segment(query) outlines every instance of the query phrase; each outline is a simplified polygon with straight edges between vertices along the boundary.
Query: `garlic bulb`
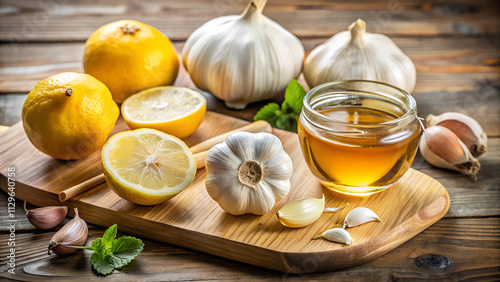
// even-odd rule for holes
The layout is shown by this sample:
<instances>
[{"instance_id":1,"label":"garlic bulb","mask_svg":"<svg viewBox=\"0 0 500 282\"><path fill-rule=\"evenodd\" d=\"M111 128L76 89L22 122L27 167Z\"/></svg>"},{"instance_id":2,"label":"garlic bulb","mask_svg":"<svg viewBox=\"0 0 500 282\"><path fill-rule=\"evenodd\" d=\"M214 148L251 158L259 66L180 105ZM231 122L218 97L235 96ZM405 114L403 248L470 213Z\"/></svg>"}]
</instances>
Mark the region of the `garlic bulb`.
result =
<instances>
[{"instance_id":1,"label":"garlic bulb","mask_svg":"<svg viewBox=\"0 0 500 282\"><path fill-rule=\"evenodd\" d=\"M410 58L406 56L390 38L381 34L366 33L366 25L363 20L359 19L349 26L349 31L345 31L338 33L322 44L313 49L304 62L304 75L307 82L311 88L326 82L353 79L362 79L380 81L396 86L411 93L416 85L416 69Z\"/></svg>"},{"instance_id":2,"label":"garlic bulb","mask_svg":"<svg viewBox=\"0 0 500 282\"><path fill-rule=\"evenodd\" d=\"M471 117L457 112L449 112L436 116L429 114L426 118L427 126L439 125L447 128L453 132L468 148L474 157L478 157L487 151L487 135L483 129L477 121Z\"/></svg>"},{"instance_id":3,"label":"garlic bulb","mask_svg":"<svg viewBox=\"0 0 500 282\"><path fill-rule=\"evenodd\" d=\"M207 155L205 167L207 172L206 181L206 187L208 194L227 212L234 215L250 213L261 215L271 210L275 203L287 195L290 188L290 183L293 167L291 159L284 150L280 140L275 136L269 133L258 133L236 132L229 135L224 142L216 145L210 149Z\"/></svg>"},{"instance_id":4,"label":"garlic bulb","mask_svg":"<svg viewBox=\"0 0 500 282\"><path fill-rule=\"evenodd\" d=\"M423 134L420 140L420 150L424 158L432 165L437 167L460 171L470 174L475 178L480 168L480 164L478 160L474 158L465 144L450 130L444 127L437 125L428 127Z\"/></svg>"},{"instance_id":5,"label":"garlic bulb","mask_svg":"<svg viewBox=\"0 0 500 282\"><path fill-rule=\"evenodd\" d=\"M294 228L298 228L307 226L313 223L322 215L325 205L325 195L321 199L311 198L305 198L294 201L289 203L284 206L277 212L277 216L280 221L284 226Z\"/></svg>"},{"instance_id":6,"label":"garlic bulb","mask_svg":"<svg viewBox=\"0 0 500 282\"><path fill-rule=\"evenodd\" d=\"M369 222L376 221L380 222L382 221L377 215L375 212L368 208L362 207L358 207L349 212L344 221L344 228L347 227L353 227L361 225Z\"/></svg>"},{"instance_id":7,"label":"garlic bulb","mask_svg":"<svg viewBox=\"0 0 500 282\"><path fill-rule=\"evenodd\" d=\"M354 241L351 236L349 232L344 229L340 228L332 228L313 238L314 239L323 238L333 242L341 243L349 245Z\"/></svg>"},{"instance_id":8,"label":"garlic bulb","mask_svg":"<svg viewBox=\"0 0 500 282\"><path fill-rule=\"evenodd\" d=\"M300 74L304 57L304 49L300 41L295 36L278 24L261 14L267 0L256 0L250 2L244 12L240 15L233 15L216 18L206 23L192 33L187 40L182 51L182 60L192 79L198 88L212 93L217 97L225 101L227 107L238 109L243 109L249 103L272 98L284 90L289 82Z\"/></svg>"}]
</instances>

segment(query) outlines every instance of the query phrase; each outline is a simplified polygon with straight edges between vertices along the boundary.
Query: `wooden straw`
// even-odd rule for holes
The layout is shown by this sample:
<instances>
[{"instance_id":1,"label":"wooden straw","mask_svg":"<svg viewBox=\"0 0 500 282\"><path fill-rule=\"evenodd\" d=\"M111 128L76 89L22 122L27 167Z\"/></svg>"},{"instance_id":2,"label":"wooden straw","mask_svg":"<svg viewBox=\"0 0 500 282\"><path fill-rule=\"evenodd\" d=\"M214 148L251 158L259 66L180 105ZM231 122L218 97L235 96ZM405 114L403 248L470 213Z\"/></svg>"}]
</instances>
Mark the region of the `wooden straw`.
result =
<instances>
[{"instance_id":1,"label":"wooden straw","mask_svg":"<svg viewBox=\"0 0 500 282\"><path fill-rule=\"evenodd\" d=\"M228 135L236 131L243 131L255 133L260 132L265 132L272 133L272 128L270 124L264 121L257 121L237 129L214 137L200 143L190 148L191 152L194 154L194 158L198 169L205 167L205 159L207 155L210 148L219 143L223 142ZM60 202L64 202L71 198L99 185L100 184L105 182L104 174L100 174L96 176L83 182L69 188L59 193L59 198Z\"/></svg>"}]
</instances>

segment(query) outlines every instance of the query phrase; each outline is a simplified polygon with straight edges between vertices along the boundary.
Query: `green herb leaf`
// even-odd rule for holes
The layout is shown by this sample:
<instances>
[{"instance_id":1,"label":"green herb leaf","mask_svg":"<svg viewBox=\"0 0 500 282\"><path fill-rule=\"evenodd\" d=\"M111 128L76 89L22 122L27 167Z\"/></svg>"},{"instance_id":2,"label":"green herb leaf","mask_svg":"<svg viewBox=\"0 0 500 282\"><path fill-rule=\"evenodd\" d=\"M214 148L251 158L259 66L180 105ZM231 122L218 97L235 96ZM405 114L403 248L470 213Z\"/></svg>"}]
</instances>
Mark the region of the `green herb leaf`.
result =
<instances>
[{"instance_id":1,"label":"green herb leaf","mask_svg":"<svg viewBox=\"0 0 500 282\"><path fill-rule=\"evenodd\" d=\"M115 266L115 268L120 268L126 265L138 255L143 249L144 245L141 240L132 237L124 236L115 240L111 249L111 260Z\"/></svg>"},{"instance_id":2,"label":"green herb leaf","mask_svg":"<svg viewBox=\"0 0 500 282\"><path fill-rule=\"evenodd\" d=\"M306 95L306 92L300 84L299 82L294 79L293 78L286 88L284 98L285 98L284 103L285 104L291 108L292 108L295 114L299 115L302 109L304 96Z\"/></svg>"},{"instance_id":3,"label":"green herb leaf","mask_svg":"<svg viewBox=\"0 0 500 282\"><path fill-rule=\"evenodd\" d=\"M107 229L104 234L102 238L102 242L106 249L107 248L111 248L112 244L113 246L113 241L114 241L117 234L117 225L115 224Z\"/></svg>"},{"instance_id":4,"label":"green herb leaf","mask_svg":"<svg viewBox=\"0 0 500 282\"><path fill-rule=\"evenodd\" d=\"M102 254L101 252L96 251L92 253L90 261L94 268L99 274L106 275L112 273L115 268L115 267L109 255L107 256Z\"/></svg>"},{"instance_id":5,"label":"green herb leaf","mask_svg":"<svg viewBox=\"0 0 500 282\"><path fill-rule=\"evenodd\" d=\"M276 103L269 103L263 107L258 111L254 117L254 121L260 120L264 120L268 122L273 126L275 126L276 119L281 115L280 106Z\"/></svg>"},{"instance_id":6,"label":"green herb leaf","mask_svg":"<svg viewBox=\"0 0 500 282\"><path fill-rule=\"evenodd\" d=\"M290 131L297 132L297 121L303 106L303 99L306 94L306 92L298 82L293 79L286 88L284 101L280 107L277 103L270 103L261 108L254 117L254 120L264 120L270 123L273 127Z\"/></svg>"},{"instance_id":7,"label":"green herb leaf","mask_svg":"<svg viewBox=\"0 0 500 282\"><path fill-rule=\"evenodd\" d=\"M143 249L144 245L141 240L129 236L125 236L115 239L117 232L117 225L115 224L106 230L102 238L98 238L93 241L91 247L80 247L84 249L94 250L91 256L91 263L96 271L101 274L106 275L112 273L114 269L124 267L139 254Z\"/></svg>"}]
</instances>

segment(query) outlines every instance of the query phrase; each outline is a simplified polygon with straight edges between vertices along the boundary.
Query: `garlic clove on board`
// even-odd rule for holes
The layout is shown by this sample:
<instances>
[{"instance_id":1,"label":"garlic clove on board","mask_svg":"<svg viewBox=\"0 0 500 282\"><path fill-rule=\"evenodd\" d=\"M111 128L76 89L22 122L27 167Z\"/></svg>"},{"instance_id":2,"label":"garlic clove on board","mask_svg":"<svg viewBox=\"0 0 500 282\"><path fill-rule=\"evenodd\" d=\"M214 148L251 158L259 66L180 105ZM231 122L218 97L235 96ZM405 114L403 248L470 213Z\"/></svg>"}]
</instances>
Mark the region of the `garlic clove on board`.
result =
<instances>
[{"instance_id":1,"label":"garlic clove on board","mask_svg":"<svg viewBox=\"0 0 500 282\"><path fill-rule=\"evenodd\" d=\"M447 128L453 132L468 148L474 157L478 157L487 151L487 134L476 120L464 114L456 112L447 112L437 116L430 114L426 117L427 126L439 125Z\"/></svg>"},{"instance_id":2,"label":"garlic clove on board","mask_svg":"<svg viewBox=\"0 0 500 282\"><path fill-rule=\"evenodd\" d=\"M450 130L444 126L435 125L427 128L420 140L420 150L423 156L431 165L442 168L459 171L469 174L475 179L480 167L479 161L473 157L466 145Z\"/></svg>"},{"instance_id":3,"label":"garlic clove on board","mask_svg":"<svg viewBox=\"0 0 500 282\"><path fill-rule=\"evenodd\" d=\"M349 227L353 227L361 225L369 222L376 221L380 222L382 221L375 212L368 208L362 207L358 207L349 212L344 221L344 225L343 228Z\"/></svg>"},{"instance_id":4,"label":"garlic clove on board","mask_svg":"<svg viewBox=\"0 0 500 282\"><path fill-rule=\"evenodd\" d=\"M349 245L354 241L351 236L349 232L344 229L340 228L332 228L313 238L314 239L323 238L333 242L341 243Z\"/></svg>"},{"instance_id":5,"label":"garlic clove on board","mask_svg":"<svg viewBox=\"0 0 500 282\"><path fill-rule=\"evenodd\" d=\"M192 33L187 40L182 50L182 61L193 81L197 87L212 94L225 102L227 107L238 109L244 109L248 103L269 99L284 91L290 81L300 75L305 54L303 46L299 39L280 25L262 14L266 0L251 1L241 15L233 15L218 17L207 22Z\"/></svg>"},{"instance_id":6,"label":"garlic clove on board","mask_svg":"<svg viewBox=\"0 0 500 282\"><path fill-rule=\"evenodd\" d=\"M249 213L261 215L271 210L277 201L285 197L290 189L290 180L293 170L292 160L285 151L279 138L269 133L251 133L239 131L229 135L224 142L216 145L210 149L207 155L205 165L207 175L205 185L208 193L219 205L222 209L231 214L238 215Z\"/></svg>"},{"instance_id":7,"label":"garlic clove on board","mask_svg":"<svg viewBox=\"0 0 500 282\"><path fill-rule=\"evenodd\" d=\"M366 33L366 24L363 20L359 19L350 25L348 31L339 32L322 44L313 49L305 60L303 73L308 85L312 88L327 82L352 79L361 79L379 81L387 83L398 87L410 93L412 92L416 84L416 69L413 63L389 37L381 34Z\"/></svg>"},{"instance_id":8,"label":"garlic clove on board","mask_svg":"<svg viewBox=\"0 0 500 282\"><path fill-rule=\"evenodd\" d=\"M24 203L24 209L26 213L26 216L28 220L35 228L44 230L45 229L50 229L58 225L63 221L67 214L68 208L67 206L51 206L33 209L31 210L27 210L26 205L26 200Z\"/></svg>"},{"instance_id":9,"label":"garlic clove on board","mask_svg":"<svg viewBox=\"0 0 500 282\"><path fill-rule=\"evenodd\" d=\"M324 209L325 203L325 195L321 199L313 198L308 197L293 201L287 204L280 209L276 214L278 218L283 225L287 227L296 228L304 227L309 225L315 222L322 214Z\"/></svg>"},{"instance_id":10,"label":"garlic clove on board","mask_svg":"<svg viewBox=\"0 0 500 282\"><path fill-rule=\"evenodd\" d=\"M81 246L85 245L88 235L88 228L86 222L80 218L77 207L75 210L75 217L63 226L59 231L54 234L49 243L48 250L49 256L51 251L58 255L64 255L72 253L77 251L77 248L72 248L69 246Z\"/></svg>"}]
</instances>

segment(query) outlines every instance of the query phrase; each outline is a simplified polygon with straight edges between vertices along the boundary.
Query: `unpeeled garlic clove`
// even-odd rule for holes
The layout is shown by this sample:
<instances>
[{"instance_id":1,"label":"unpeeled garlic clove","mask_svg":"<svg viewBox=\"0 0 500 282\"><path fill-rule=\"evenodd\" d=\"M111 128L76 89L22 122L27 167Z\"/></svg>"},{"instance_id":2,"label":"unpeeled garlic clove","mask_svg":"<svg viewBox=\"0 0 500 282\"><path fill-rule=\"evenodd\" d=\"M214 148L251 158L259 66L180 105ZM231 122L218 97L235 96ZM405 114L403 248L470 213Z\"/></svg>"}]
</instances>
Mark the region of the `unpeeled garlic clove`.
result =
<instances>
[{"instance_id":1,"label":"unpeeled garlic clove","mask_svg":"<svg viewBox=\"0 0 500 282\"><path fill-rule=\"evenodd\" d=\"M487 151L487 134L476 120L464 114L456 112L447 112L437 116L430 114L426 117L427 126L439 125L447 128L453 132L467 147L475 158Z\"/></svg>"},{"instance_id":2,"label":"unpeeled garlic clove","mask_svg":"<svg viewBox=\"0 0 500 282\"><path fill-rule=\"evenodd\" d=\"M420 150L424 158L433 166L464 172L470 174L475 179L480 167L479 161L473 157L471 153L467 147L452 131L445 127L437 125L428 127L423 134L420 140Z\"/></svg>"},{"instance_id":3,"label":"unpeeled garlic clove","mask_svg":"<svg viewBox=\"0 0 500 282\"><path fill-rule=\"evenodd\" d=\"M40 229L50 229L56 226L62 222L67 215L68 207L66 206L51 206L45 207L29 210L27 210L26 205L26 200L24 203L24 209L26 213L26 216L28 220L35 228Z\"/></svg>"},{"instance_id":4,"label":"unpeeled garlic clove","mask_svg":"<svg viewBox=\"0 0 500 282\"><path fill-rule=\"evenodd\" d=\"M330 241L350 245L353 241L353 240L349 232L344 229L340 228L332 228L313 238L313 239L324 238Z\"/></svg>"},{"instance_id":5,"label":"unpeeled garlic clove","mask_svg":"<svg viewBox=\"0 0 500 282\"><path fill-rule=\"evenodd\" d=\"M75 248L71 248L70 246L81 246L85 245L88 235L88 228L86 222L80 218L77 207L75 210L75 217L62 227L59 231L54 234L49 243L48 250L49 256L51 250L58 255L64 255L72 253L79 249Z\"/></svg>"},{"instance_id":6,"label":"unpeeled garlic clove","mask_svg":"<svg viewBox=\"0 0 500 282\"><path fill-rule=\"evenodd\" d=\"M304 227L313 223L320 217L323 212L325 204L325 195L321 199L313 198L305 198L294 201L289 203L284 206L277 212L277 216L280 221L284 226L293 228L297 228Z\"/></svg>"},{"instance_id":7,"label":"unpeeled garlic clove","mask_svg":"<svg viewBox=\"0 0 500 282\"><path fill-rule=\"evenodd\" d=\"M349 227L353 227L361 225L368 222L376 221L380 222L382 221L377 215L375 212L368 208L362 207L358 207L354 209L346 216L346 217L344 221L344 227L342 228Z\"/></svg>"}]
</instances>

